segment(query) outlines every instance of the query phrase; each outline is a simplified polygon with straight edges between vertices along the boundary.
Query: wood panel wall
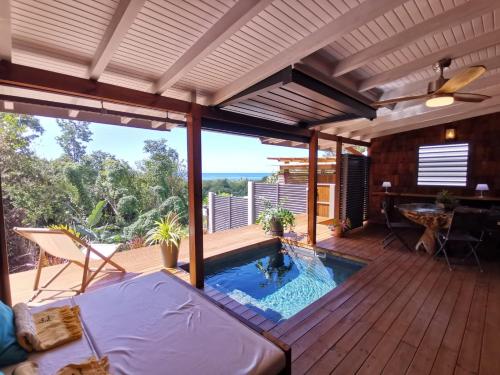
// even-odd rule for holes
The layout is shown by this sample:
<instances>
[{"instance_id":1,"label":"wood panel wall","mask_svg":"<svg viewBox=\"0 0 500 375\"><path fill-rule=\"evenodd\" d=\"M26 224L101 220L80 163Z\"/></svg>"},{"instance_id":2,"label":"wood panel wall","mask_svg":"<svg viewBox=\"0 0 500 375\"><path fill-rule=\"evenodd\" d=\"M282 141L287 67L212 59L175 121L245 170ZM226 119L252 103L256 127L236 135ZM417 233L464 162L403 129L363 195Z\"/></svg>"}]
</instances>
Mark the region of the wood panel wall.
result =
<instances>
[{"instance_id":1,"label":"wood panel wall","mask_svg":"<svg viewBox=\"0 0 500 375\"><path fill-rule=\"evenodd\" d=\"M408 132L391 135L373 139L371 147L370 193L383 191L381 185L383 181L390 181L392 185L391 191L401 193L437 194L443 188L435 187L418 187L416 183L417 175L417 157L418 147L422 145L445 143L444 135L445 129L449 127L456 127L456 142L468 142L470 146L470 153L468 183L466 188L445 187L456 195L471 196L476 194L475 189L476 183L487 183L491 190L488 195L500 197L500 112L493 114L477 117ZM370 217L377 217L380 212L380 197L372 194L370 198Z\"/></svg>"}]
</instances>

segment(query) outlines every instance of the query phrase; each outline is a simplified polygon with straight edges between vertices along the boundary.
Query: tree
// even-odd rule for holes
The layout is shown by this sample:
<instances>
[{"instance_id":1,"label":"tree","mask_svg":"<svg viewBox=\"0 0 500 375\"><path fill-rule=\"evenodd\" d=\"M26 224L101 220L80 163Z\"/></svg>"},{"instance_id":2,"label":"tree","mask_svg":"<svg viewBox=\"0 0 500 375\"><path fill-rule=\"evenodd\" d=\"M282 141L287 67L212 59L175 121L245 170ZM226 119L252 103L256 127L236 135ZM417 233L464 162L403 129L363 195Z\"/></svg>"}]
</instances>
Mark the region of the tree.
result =
<instances>
[{"instance_id":1,"label":"tree","mask_svg":"<svg viewBox=\"0 0 500 375\"><path fill-rule=\"evenodd\" d=\"M55 138L57 142L63 150L67 157L74 162L80 162L86 153L86 144L92 140L92 133L89 128L89 122L60 119L56 119L57 123L61 130L61 135Z\"/></svg>"}]
</instances>

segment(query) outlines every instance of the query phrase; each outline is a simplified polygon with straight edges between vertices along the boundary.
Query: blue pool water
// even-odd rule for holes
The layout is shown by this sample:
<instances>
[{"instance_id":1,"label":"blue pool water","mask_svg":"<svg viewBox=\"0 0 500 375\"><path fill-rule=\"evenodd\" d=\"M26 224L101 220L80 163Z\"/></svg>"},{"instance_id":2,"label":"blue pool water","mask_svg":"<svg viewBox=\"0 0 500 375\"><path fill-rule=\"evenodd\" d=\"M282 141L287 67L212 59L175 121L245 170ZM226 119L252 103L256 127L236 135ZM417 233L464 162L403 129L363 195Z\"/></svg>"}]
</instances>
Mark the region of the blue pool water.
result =
<instances>
[{"instance_id":1,"label":"blue pool water","mask_svg":"<svg viewBox=\"0 0 500 375\"><path fill-rule=\"evenodd\" d=\"M206 262L205 267L206 276L205 283L245 305L271 320L277 322L287 319L294 315L342 283L350 276L362 268L363 264L328 255L323 258L317 256L310 250L287 246L286 250L273 246L255 250L250 250L240 254L230 255L221 259Z\"/></svg>"}]
</instances>

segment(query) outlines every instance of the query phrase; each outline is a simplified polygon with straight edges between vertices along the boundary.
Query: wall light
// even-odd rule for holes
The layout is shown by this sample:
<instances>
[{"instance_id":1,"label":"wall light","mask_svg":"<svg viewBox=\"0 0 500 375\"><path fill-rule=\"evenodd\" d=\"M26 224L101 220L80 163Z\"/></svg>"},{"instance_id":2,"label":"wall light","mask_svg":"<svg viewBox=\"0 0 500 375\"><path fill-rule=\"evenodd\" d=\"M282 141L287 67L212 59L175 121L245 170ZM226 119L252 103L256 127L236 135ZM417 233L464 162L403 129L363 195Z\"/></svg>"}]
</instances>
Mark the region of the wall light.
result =
<instances>
[{"instance_id":1,"label":"wall light","mask_svg":"<svg viewBox=\"0 0 500 375\"><path fill-rule=\"evenodd\" d=\"M454 128L446 128L445 131L445 140L455 140L456 136L456 129Z\"/></svg>"},{"instance_id":2,"label":"wall light","mask_svg":"<svg viewBox=\"0 0 500 375\"><path fill-rule=\"evenodd\" d=\"M443 96L441 96L433 97L427 100L425 103L427 107L438 107L450 105L454 103L454 99L453 96L447 95Z\"/></svg>"}]
</instances>

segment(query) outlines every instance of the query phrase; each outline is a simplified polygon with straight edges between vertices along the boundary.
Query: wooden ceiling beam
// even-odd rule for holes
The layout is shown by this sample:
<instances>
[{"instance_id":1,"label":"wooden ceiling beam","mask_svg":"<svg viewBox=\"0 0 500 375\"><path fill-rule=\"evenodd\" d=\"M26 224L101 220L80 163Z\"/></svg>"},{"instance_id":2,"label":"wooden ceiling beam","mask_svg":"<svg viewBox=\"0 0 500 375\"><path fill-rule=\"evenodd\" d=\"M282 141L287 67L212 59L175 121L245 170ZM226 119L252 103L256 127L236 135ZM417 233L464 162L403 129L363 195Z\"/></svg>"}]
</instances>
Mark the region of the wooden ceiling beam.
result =
<instances>
[{"instance_id":1,"label":"wooden ceiling beam","mask_svg":"<svg viewBox=\"0 0 500 375\"><path fill-rule=\"evenodd\" d=\"M169 111L181 113L188 113L191 107L191 103L177 99L166 97L145 92L86 79L15 64L5 61L0 61L0 84L31 89L72 96L110 102L119 104L128 105L165 111Z\"/></svg>"},{"instance_id":2,"label":"wooden ceiling beam","mask_svg":"<svg viewBox=\"0 0 500 375\"><path fill-rule=\"evenodd\" d=\"M453 26L474 18L494 9L498 8L498 4L490 0L476 0L471 1L440 14L392 36L383 40L348 57L340 61L333 67L331 75L334 77L338 77L350 72L392 52L398 50L403 46L418 40L427 35L432 34L444 29L448 29Z\"/></svg>"},{"instance_id":3,"label":"wooden ceiling beam","mask_svg":"<svg viewBox=\"0 0 500 375\"><path fill-rule=\"evenodd\" d=\"M0 0L0 60L4 60L11 61L12 53L12 44L11 21L11 11L10 0Z\"/></svg>"},{"instance_id":4,"label":"wooden ceiling beam","mask_svg":"<svg viewBox=\"0 0 500 375\"><path fill-rule=\"evenodd\" d=\"M479 36L438 51L434 53L425 56L419 59L413 60L407 64L401 65L395 68L368 78L360 82L358 86L359 91L363 92L375 87L381 86L404 77L422 69L429 68L436 62L444 58L455 58L463 56L478 50L483 49L498 44L500 37L500 29Z\"/></svg>"},{"instance_id":5,"label":"wooden ceiling beam","mask_svg":"<svg viewBox=\"0 0 500 375\"><path fill-rule=\"evenodd\" d=\"M336 142L341 142L346 144L362 146L368 147L370 146L370 142L363 141L355 139L342 137L336 135L320 132L318 132L319 139L331 141Z\"/></svg>"},{"instance_id":6,"label":"wooden ceiling beam","mask_svg":"<svg viewBox=\"0 0 500 375\"><path fill-rule=\"evenodd\" d=\"M145 0L121 0L117 7L108 27L97 49L94 57L89 68L89 77L97 81L111 60L114 53L121 43L123 39L132 25L137 15L143 7Z\"/></svg>"},{"instance_id":7,"label":"wooden ceiling beam","mask_svg":"<svg viewBox=\"0 0 500 375\"><path fill-rule=\"evenodd\" d=\"M383 93L379 100L385 100L393 98L426 93L429 80L422 80L407 84L399 88L387 91ZM492 75L486 75L468 85L461 91L466 92L483 88L491 83ZM494 56L494 57L478 61L473 64L477 65L484 65L489 71L500 68L500 56ZM445 71L445 77L451 77L455 74L464 69L464 67ZM406 106L401 106L399 103L395 108L396 110ZM500 77L499 73L492 76L495 77Z\"/></svg>"},{"instance_id":8,"label":"wooden ceiling beam","mask_svg":"<svg viewBox=\"0 0 500 375\"><path fill-rule=\"evenodd\" d=\"M458 102L452 105L444 107L429 108L422 104L397 112L391 113L388 115L379 117L368 127L352 133L352 135L362 138L373 138L373 135L388 130L392 130L396 128L401 129L408 125L411 125L423 121L431 120L442 121L444 116L452 115L463 110L466 111L472 111L491 106L498 106L499 97L494 95L500 94L500 84L483 90L477 90L482 94L491 95L494 97L481 103L470 103Z\"/></svg>"},{"instance_id":9,"label":"wooden ceiling beam","mask_svg":"<svg viewBox=\"0 0 500 375\"><path fill-rule=\"evenodd\" d=\"M346 13L341 17L334 20L303 38L293 45L276 54L276 55L240 77L216 92L213 96L211 102L213 104L218 104L230 98L250 86L275 73L288 66L298 62L305 57L332 43L348 33L404 3L404 0L386 0L382 2L378 1L366 1Z\"/></svg>"},{"instance_id":10,"label":"wooden ceiling beam","mask_svg":"<svg viewBox=\"0 0 500 375\"><path fill-rule=\"evenodd\" d=\"M163 74L154 85L154 92L161 94L171 87L200 62L254 17L271 4L272 0L239 0L236 4L205 33Z\"/></svg>"},{"instance_id":11,"label":"wooden ceiling beam","mask_svg":"<svg viewBox=\"0 0 500 375\"><path fill-rule=\"evenodd\" d=\"M311 134L309 130L297 126L287 125L272 121L236 113L211 107L202 107L202 127L207 130L211 130L242 135L254 136L301 142L308 142Z\"/></svg>"},{"instance_id":12,"label":"wooden ceiling beam","mask_svg":"<svg viewBox=\"0 0 500 375\"><path fill-rule=\"evenodd\" d=\"M500 98L496 98L487 105L477 107L468 106L452 113L443 114L436 118L433 116L427 119L416 119L416 122L408 125L398 126L399 124L395 122L394 126L388 129L379 131L374 131L363 136L364 139L369 138L371 139L387 135L421 129L424 128L448 123L479 116L498 112L500 104Z\"/></svg>"}]
</instances>

